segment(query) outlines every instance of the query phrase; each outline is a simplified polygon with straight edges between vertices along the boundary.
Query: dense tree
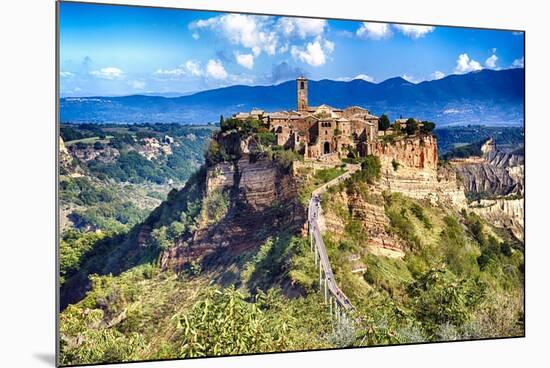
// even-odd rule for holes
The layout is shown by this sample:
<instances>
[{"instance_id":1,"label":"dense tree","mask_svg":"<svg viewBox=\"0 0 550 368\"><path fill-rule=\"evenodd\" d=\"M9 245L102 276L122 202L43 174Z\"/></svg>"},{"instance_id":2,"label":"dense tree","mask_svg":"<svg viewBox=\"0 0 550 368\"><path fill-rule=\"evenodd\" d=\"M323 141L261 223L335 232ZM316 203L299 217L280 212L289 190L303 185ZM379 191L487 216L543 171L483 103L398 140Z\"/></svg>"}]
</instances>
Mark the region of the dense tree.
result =
<instances>
[{"instance_id":1,"label":"dense tree","mask_svg":"<svg viewBox=\"0 0 550 368\"><path fill-rule=\"evenodd\" d=\"M380 160L377 156L371 155L367 155L361 164L361 170L357 171L353 176L353 180L357 180L366 182L370 184L374 184L375 180L379 179L381 174L381 165Z\"/></svg>"},{"instance_id":2,"label":"dense tree","mask_svg":"<svg viewBox=\"0 0 550 368\"><path fill-rule=\"evenodd\" d=\"M412 118L409 118L406 122L405 131L407 134L408 135L414 135L418 130L418 124L416 120Z\"/></svg>"},{"instance_id":3,"label":"dense tree","mask_svg":"<svg viewBox=\"0 0 550 368\"><path fill-rule=\"evenodd\" d=\"M378 122L378 129L382 131L386 131L390 126L390 121L387 115L386 114L382 114L379 119Z\"/></svg>"},{"instance_id":4,"label":"dense tree","mask_svg":"<svg viewBox=\"0 0 550 368\"><path fill-rule=\"evenodd\" d=\"M435 123L428 121L422 121L422 126L420 129L421 132L427 134L432 132L435 128Z\"/></svg>"}]
</instances>

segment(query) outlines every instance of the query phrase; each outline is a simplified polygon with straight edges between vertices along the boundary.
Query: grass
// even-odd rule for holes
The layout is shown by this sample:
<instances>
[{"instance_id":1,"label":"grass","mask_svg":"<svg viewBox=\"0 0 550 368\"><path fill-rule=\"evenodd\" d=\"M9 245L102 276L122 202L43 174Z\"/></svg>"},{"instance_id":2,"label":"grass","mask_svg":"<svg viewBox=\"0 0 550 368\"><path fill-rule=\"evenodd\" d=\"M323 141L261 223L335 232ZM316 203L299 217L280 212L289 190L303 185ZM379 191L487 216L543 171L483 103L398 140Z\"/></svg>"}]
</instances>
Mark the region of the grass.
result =
<instances>
[{"instance_id":1,"label":"grass","mask_svg":"<svg viewBox=\"0 0 550 368\"><path fill-rule=\"evenodd\" d=\"M113 136L106 136L106 139L101 139L97 136L93 137L92 137L75 140L70 141L66 142L65 143L66 146L70 146L78 143L91 144L98 142L105 144L109 143Z\"/></svg>"},{"instance_id":2,"label":"grass","mask_svg":"<svg viewBox=\"0 0 550 368\"><path fill-rule=\"evenodd\" d=\"M316 189L324 184L345 173L346 171L344 168L337 166L338 167L317 170L313 170L313 175L311 169L306 168L302 168L299 173L304 179L303 183L300 190L299 197L302 204L307 206L311 197L312 192Z\"/></svg>"}]
</instances>

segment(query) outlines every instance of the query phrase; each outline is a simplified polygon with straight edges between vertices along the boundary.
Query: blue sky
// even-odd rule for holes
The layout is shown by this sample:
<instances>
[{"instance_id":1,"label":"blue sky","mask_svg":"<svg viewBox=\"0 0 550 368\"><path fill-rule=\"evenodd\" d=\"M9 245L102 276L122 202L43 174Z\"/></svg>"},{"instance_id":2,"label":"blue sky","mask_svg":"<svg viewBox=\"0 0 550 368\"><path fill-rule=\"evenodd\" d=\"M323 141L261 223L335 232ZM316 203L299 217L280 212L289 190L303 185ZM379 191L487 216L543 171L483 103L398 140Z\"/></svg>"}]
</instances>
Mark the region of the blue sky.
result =
<instances>
[{"instance_id":1,"label":"blue sky","mask_svg":"<svg viewBox=\"0 0 550 368\"><path fill-rule=\"evenodd\" d=\"M261 85L276 84L303 74L312 79L350 80L360 78L377 83L392 77L401 76L414 83L484 69L503 69L523 66L524 36L521 32L443 27L401 25L397 24L266 16L181 10L71 3L60 3L60 74L62 96L124 95L146 93L192 92L236 84Z\"/></svg>"}]
</instances>

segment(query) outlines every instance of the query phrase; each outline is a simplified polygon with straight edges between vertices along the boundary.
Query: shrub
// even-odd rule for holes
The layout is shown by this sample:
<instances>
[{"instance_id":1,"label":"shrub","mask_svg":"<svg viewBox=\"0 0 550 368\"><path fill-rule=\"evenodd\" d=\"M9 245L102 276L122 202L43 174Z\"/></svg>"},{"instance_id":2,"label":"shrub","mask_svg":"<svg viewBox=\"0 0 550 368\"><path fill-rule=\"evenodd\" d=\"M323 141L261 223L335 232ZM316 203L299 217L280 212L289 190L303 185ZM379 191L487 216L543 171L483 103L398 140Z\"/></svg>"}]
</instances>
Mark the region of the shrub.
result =
<instances>
[{"instance_id":1,"label":"shrub","mask_svg":"<svg viewBox=\"0 0 550 368\"><path fill-rule=\"evenodd\" d=\"M264 146L270 146L275 144L276 142L276 137L275 133L271 132L259 132L255 134L260 144Z\"/></svg>"},{"instance_id":2,"label":"shrub","mask_svg":"<svg viewBox=\"0 0 550 368\"><path fill-rule=\"evenodd\" d=\"M292 163L296 160L300 160L303 158L298 154L291 150L277 150L273 152L273 158L278 166L285 171L289 172L292 166Z\"/></svg>"},{"instance_id":3,"label":"shrub","mask_svg":"<svg viewBox=\"0 0 550 368\"><path fill-rule=\"evenodd\" d=\"M410 284L408 288L408 293L411 299L410 303L416 318L422 321L424 329L431 335L436 335L444 324L449 324L455 326L461 326L466 322L472 318L474 308L481 303L485 294L485 285L477 281L457 278L452 272L443 268L433 268L418 277L416 281Z\"/></svg>"},{"instance_id":4,"label":"shrub","mask_svg":"<svg viewBox=\"0 0 550 368\"><path fill-rule=\"evenodd\" d=\"M293 328L286 317L274 318L263 312L261 302L251 303L247 302L245 294L231 287L224 290L209 288L204 299L197 303L189 313L178 318L178 328L181 334L180 358L227 355L232 354L255 353L287 350L290 343L290 337ZM259 298L264 294L260 294Z\"/></svg>"},{"instance_id":5,"label":"shrub","mask_svg":"<svg viewBox=\"0 0 550 368\"><path fill-rule=\"evenodd\" d=\"M427 121L422 121L422 126L420 129L421 132L425 134L430 133L435 129L435 125L433 122Z\"/></svg>"},{"instance_id":6,"label":"shrub","mask_svg":"<svg viewBox=\"0 0 550 368\"><path fill-rule=\"evenodd\" d=\"M425 214L424 209L419 205L415 203L413 203L410 208L411 212L419 219L427 229L431 229L432 225L429 219Z\"/></svg>"},{"instance_id":7,"label":"shrub","mask_svg":"<svg viewBox=\"0 0 550 368\"><path fill-rule=\"evenodd\" d=\"M397 171L400 165L395 159L392 159L392 166L394 171Z\"/></svg>"},{"instance_id":8,"label":"shrub","mask_svg":"<svg viewBox=\"0 0 550 368\"><path fill-rule=\"evenodd\" d=\"M375 180L379 180L381 173L381 165L380 161L378 157L373 155L367 155L361 164L361 170L354 173L352 177L354 181L364 181L370 184L374 184Z\"/></svg>"},{"instance_id":9,"label":"shrub","mask_svg":"<svg viewBox=\"0 0 550 368\"><path fill-rule=\"evenodd\" d=\"M154 229L151 233L151 235L149 241L149 246L155 247L162 250L169 248L172 244L170 240L169 241L167 233L167 229L164 225L162 227Z\"/></svg>"},{"instance_id":10,"label":"shrub","mask_svg":"<svg viewBox=\"0 0 550 368\"><path fill-rule=\"evenodd\" d=\"M409 118L406 122L405 131L407 134L408 135L414 135L418 130L418 124L416 120L412 118Z\"/></svg>"},{"instance_id":11,"label":"shrub","mask_svg":"<svg viewBox=\"0 0 550 368\"><path fill-rule=\"evenodd\" d=\"M378 122L378 129L384 131L386 131L390 126L390 121L387 115L386 114L382 114L379 119Z\"/></svg>"}]
</instances>

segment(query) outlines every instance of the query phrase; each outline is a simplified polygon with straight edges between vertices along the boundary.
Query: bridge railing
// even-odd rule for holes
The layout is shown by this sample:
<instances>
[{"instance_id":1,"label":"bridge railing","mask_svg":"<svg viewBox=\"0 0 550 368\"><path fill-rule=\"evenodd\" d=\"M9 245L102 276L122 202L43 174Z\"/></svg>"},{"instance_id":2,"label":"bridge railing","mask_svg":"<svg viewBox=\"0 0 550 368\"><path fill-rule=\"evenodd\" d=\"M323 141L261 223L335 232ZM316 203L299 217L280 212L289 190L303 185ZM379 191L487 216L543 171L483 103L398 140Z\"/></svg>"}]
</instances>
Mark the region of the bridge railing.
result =
<instances>
[{"instance_id":1,"label":"bridge railing","mask_svg":"<svg viewBox=\"0 0 550 368\"><path fill-rule=\"evenodd\" d=\"M320 203L314 204L314 198L325 192L327 188L350 177L353 172L357 171L360 167L348 167L348 171L313 191L308 210L308 222L311 246L314 252L315 262L317 265L317 256L319 256L319 282L321 291L324 284L325 303L329 303L332 314L333 307L332 300L334 300L334 311L337 317L340 318L339 308L350 311L355 309L349 300L337 285L332 270L318 224L319 211L321 208Z\"/></svg>"}]
</instances>

